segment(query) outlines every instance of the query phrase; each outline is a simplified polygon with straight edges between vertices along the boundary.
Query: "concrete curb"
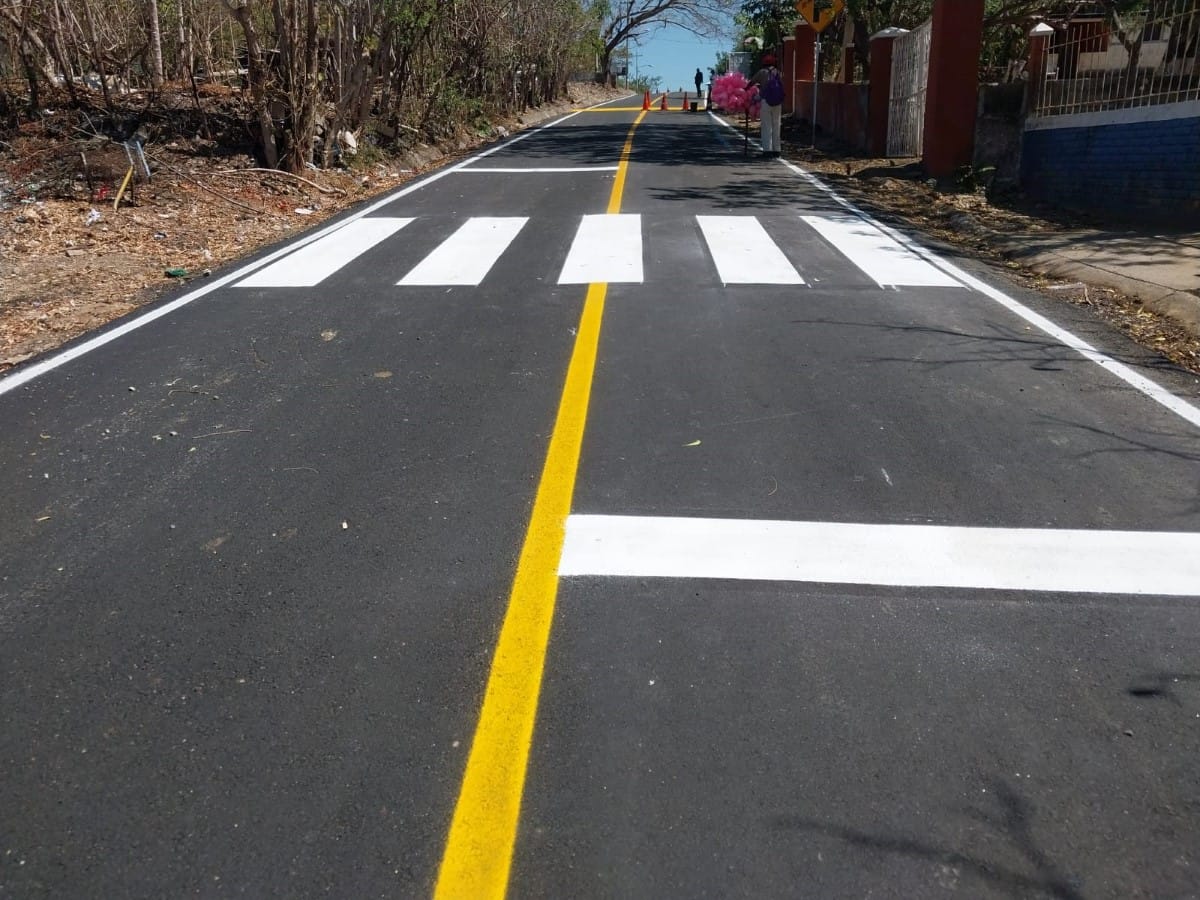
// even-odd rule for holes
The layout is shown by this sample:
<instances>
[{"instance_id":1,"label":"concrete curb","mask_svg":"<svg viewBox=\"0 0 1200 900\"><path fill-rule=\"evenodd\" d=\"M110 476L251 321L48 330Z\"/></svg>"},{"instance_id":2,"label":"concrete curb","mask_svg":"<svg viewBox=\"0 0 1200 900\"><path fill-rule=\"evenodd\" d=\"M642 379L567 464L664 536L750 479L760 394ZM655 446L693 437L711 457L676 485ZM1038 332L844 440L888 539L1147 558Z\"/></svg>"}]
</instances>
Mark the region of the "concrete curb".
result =
<instances>
[{"instance_id":1,"label":"concrete curb","mask_svg":"<svg viewBox=\"0 0 1200 900\"><path fill-rule=\"evenodd\" d=\"M1173 319L1200 338L1200 296L1189 292L1127 276L1109 269L1092 265L1051 252L1023 245L1020 236L993 234L991 239L1006 257L1040 274L1050 277L1083 282L1092 285L1110 288L1140 300L1148 309Z\"/></svg>"}]
</instances>

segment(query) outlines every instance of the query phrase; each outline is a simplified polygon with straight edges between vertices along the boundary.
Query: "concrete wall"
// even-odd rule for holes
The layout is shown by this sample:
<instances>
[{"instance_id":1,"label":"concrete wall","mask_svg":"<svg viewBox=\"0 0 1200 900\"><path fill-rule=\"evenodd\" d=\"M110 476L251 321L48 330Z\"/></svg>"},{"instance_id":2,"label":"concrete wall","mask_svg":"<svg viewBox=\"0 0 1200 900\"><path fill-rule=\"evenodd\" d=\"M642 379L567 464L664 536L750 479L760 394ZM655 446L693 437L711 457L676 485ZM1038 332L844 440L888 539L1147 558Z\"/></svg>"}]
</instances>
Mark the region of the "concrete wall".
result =
<instances>
[{"instance_id":1,"label":"concrete wall","mask_svg":"<svg viewBox=\"0 0 1200 900\"><path fill-rule=\"evenodd\" d=\"M1021 157L1021 183L1029 195L1070 206L1096 209L1117 218L1171 222L1200 227L1200 100L1181 103L1072 115L1027 119Z\"/></svg>"},{"instance_id":2,"label":"concrete wall","mask_svg":"<svg viewBox=\"0 0 1200 900\"><path fill-rule=\"evenodd\" d=\"M975 137L973 165L980 168L989 167L994 168L993 183L1000 185L1015 185L1019 180L1020 153L1024 130L1024 106L1026 87L1024 82L984 85L980 87Z\"/></svg>"}]
</instances>

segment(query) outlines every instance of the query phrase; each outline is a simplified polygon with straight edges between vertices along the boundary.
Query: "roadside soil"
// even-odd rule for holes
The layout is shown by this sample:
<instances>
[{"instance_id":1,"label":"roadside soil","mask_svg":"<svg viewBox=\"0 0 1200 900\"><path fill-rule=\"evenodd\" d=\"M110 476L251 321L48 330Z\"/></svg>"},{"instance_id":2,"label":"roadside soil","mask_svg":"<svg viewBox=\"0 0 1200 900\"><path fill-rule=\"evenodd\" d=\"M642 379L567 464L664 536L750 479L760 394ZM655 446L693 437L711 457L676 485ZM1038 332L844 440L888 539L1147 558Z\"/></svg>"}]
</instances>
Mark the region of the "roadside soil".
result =
<instances>
[{"instance_id":1,"label":"roadside soil","mask_svg":"<svg viewBox=\"0 0 1200 900\"><path fill-rule=\"evenodd\" d=\"M1106 287L1048 277L1006 256L1005 246L1021 234L1063 233L1089 227L1101 227L1106 224L1063 209L1032 204L1016 190L988 190L985 185L941 185L925 178L918 159L879 159L857 156L833 140L819 137L814 149L808 129L785 122L782 144L784 156L808 171L818 175L845 198L863 206L883 222L919 231L967 256L984 260L1002 269L1016 283L1062 302L1084 308L1147 349L1194 373L1200 374L1200 336L1174 319L1149 309L1137 298Z\"/></svg>"},{"instance_id":2,"label":"roadside soil","mask_svg":"<svg viewBox=\"0 0 1200 900\"><path fill-rule=\"evenodd\" d=\"M115 203L130 162L122 144L95 133L92 111L51 103L46 114L0 139L0 373L137 309L182 282L201 281L216 269L402 184L487 142L553 116L626 93L589 84L572 83L565 99L492 124L485 134L465 132L438 146L420 145L389 153L364 141L342 167L306 171L302 178L260 169L244 149L245 137L233 90L209 85L197 110L190 89L163 98L164 112L153 118L139 115L150 177L139 176Z\"/></svg>"}]
</instances>

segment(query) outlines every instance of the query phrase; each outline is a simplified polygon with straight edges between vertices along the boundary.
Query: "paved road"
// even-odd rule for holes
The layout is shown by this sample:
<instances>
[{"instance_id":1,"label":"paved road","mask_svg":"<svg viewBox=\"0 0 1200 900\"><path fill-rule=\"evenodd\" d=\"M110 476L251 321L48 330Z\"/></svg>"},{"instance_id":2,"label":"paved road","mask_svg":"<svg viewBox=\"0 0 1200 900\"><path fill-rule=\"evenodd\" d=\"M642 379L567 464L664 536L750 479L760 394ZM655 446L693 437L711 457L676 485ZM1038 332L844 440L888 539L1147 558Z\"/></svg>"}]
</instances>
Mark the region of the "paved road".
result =
<instances>
[{"instance_id":1,"label":"paved road","mask_svg":"<svg viewBox=\"0 0 1200 900\"><path fill-rule=\"evenodd\" d=\"M1200 418L1196 384L1039 298L1000 293L988 272L938 261L867 222L787 165L742 156L740 139L704 114L625 111L619 101L514 139L231 274L202 296L182 295L114 337L0 381L0 897L453 897L851 897L1200 897Z\"/></svg>"}]
</instances>

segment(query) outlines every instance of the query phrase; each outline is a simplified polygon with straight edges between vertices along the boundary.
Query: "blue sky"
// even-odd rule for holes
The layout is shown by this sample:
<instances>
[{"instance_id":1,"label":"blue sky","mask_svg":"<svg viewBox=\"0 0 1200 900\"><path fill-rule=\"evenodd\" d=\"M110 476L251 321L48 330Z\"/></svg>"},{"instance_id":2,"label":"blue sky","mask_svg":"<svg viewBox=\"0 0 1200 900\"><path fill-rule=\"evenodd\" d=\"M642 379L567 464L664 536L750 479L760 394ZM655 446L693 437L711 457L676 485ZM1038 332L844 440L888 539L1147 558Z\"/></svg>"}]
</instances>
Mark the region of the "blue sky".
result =
<instances>
[{"instance_id":1,"label":"blue sky","mask_svg":"<svg viewBox=\"0 0 1200 900\"><path fill-rule=\"evenodd\" d=\"M707 83L709 68L715 65L717 54L729 51L732 46L732 23L730 34L714 38L701 38L681 28L669 26L642 38L639 44L631 47L630 76L636 76L639 70L643 77L663 77L662 87L673 91L683 87L690 91L694 90L694 74L697 67L702 68Z\"/></svg>"}]
</instances>

